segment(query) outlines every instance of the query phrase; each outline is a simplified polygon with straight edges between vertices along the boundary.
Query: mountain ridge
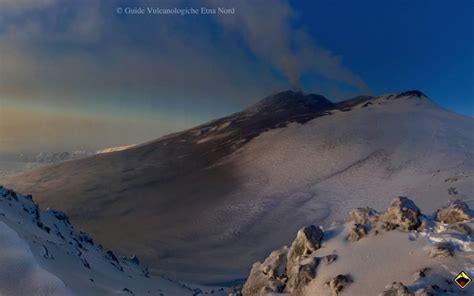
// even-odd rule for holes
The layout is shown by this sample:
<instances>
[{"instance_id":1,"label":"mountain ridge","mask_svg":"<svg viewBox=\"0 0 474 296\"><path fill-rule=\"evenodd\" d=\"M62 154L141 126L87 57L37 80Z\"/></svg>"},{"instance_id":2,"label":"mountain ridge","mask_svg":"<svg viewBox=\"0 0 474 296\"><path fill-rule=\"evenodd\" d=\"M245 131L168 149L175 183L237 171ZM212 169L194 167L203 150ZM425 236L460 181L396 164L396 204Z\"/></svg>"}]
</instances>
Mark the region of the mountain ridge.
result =
<instances>
[{"instance_id":1,"label":"mountain ridge","mask_svg":"<svg viewBox=\"0 0 474 296\"><path fill-rule=\"evenodd\" d=\"M257 115L251 112L241 112L128 149L66 162L0 181L19 191L33 193L40 205L65 210L73 222L90 233L105 245L124 253L136 252L155 274L162 273L180 279L204 282L229 281L244 277L250 264L291 239L299 226L339 219L350 208L357 207L360 203L381 206L387 201L382 197L394 194L412 196L419 205L428 209L441 204L455 192L459 198L468 198L472 189L473 164L469 157L472 153L473 137L469 131L474 120L445 111L416 93L382 95L367 100L362 98L340 104L329 111L327 101L316 99L323 105L298 105L293 109ZM269 231L277 223L285 225L279 233L270 235ZM131 238L122 240L123 234Z\"/></svg>"},{"instance_id":2,"label":"mountain ridge","mask_svg":"<svg viewBox=\"0 0 474 296\"><path fill-rule=\"evenodd\" d=\"M106 249L87 234L74 228L67 215L62 212L49 208L45 210L40 208L34 201L32 196L24 195L0 186L0 260L2 268L0 272L0 294L5 295L56 295L60 296L73 295L147 295L203 295L207 291L188 286L184 284L164 278L151 276L146 267L142 265L136 256L125 257L115 255L113 251ZM215 288L208 289L217 295L224 295L223 289ZM21 281L11 281L12 277L22 279Z\"/></svg>"}]
</instances>

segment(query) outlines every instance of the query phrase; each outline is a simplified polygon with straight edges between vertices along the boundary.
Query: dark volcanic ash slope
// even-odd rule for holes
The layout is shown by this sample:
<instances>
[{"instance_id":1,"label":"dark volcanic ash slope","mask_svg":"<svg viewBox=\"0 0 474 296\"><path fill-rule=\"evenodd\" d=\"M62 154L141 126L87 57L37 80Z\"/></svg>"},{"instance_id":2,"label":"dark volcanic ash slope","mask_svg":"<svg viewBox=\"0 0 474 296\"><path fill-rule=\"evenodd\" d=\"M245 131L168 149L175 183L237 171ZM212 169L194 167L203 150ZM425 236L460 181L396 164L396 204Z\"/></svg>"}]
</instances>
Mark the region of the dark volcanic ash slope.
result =
<instances>
[{"instance_id":1,"label":"dark volcanic ash slope","mask_svg":"<svg viewBox=\"0 0 474 296\"><path fill-rule=\"evenodd\" d=\"M287 243L300 226L339 218L338 213L345 213L348 207L357 207L359 202L363 204L383 205L388 201L378 197L396 194L412 196L421 206L442 204L453 194L462 199L472 194L472 133L467 132L473 127L473 120L439 109L421 93L416 91L373 98L360 98L335 104L320 96L287 91L269 97L239 113L123 151L99 155L47 167L0 182L23 192L33 193L40 205L58 208L66 212L73 222L89 232L99 241L124 253L134 252L157 270L182 279L208 281L229 280L246 276L248 266L277 246ZM269 230L279 228L278 234Z\"/></svg>"}]
</instances>

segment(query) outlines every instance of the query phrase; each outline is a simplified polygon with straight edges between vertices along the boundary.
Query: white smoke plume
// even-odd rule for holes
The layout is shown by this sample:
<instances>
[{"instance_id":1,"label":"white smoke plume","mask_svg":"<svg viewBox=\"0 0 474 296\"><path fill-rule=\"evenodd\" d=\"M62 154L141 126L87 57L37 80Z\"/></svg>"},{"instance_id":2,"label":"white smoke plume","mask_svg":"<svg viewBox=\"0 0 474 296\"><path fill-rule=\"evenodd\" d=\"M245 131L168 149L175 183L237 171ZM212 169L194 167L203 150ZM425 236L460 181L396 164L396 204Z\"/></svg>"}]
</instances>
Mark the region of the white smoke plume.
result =
<instances>
[{"instance_id":1,"label":"white smoke plume","mask_svg":"<svg viewBox=\"0 0 474 296\"><path fill-rule=\"evenodd\" d=\"M244 39L249 47L257 56L266 60L279 70L285 73L293 89L301 89L300 76L310 71L329 79L344 82L362 91L369 91L363 80L343 65L340 57L335 55L328 50L316 45L308 34L300 28L294 28L292 24L296 14L285 0L265 1L261 0L249 1L230 1L208 0L209 5L218 6L235 7L236 13L232 15L220 15L218 19L221 24L230 31L240 34Z\"/></svg>"}]
</instances>

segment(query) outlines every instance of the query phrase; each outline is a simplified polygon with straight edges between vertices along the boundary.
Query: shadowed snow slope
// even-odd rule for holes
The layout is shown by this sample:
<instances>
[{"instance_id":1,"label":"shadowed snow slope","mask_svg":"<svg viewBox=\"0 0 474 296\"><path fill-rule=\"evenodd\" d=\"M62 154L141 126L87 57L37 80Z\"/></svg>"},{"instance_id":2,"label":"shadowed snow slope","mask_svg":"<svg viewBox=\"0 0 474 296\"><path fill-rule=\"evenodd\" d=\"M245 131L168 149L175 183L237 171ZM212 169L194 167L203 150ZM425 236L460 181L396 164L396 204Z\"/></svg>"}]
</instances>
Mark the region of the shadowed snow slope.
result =
<instances>
[{"instance_id":1,"label":"shadowed snow slope","mask_svg":"<svg viewBox=\"0 0 474 296\"><path fill-rule=\"evenodd\" d=\"M341 219L349 209L369 204L378 209L386 204L392 195L408 195L425 211L431 211L453 197L464 200L472 198L473 170L474 120L439 108L419 91L414 91L377 97L361 97L335 104L320 96L287 91L269 97L243 111L200 126L122 151L102 154L51 166L0 181L17 190L34 194L40 205L58 208L66 212L74 222L107 246L124 253L136 253L151 267L150 271L165 273L180 279L207 282L229 281L245 277L251 263L261 259L271 250L290 241L298 228L313 223L324 225L333 220Z\"/></svg>"},{"instance_id":2,"label":"shadowed snow slope","mask_svg":"<svg viewBox=\"0 0 474 296\"><path fill-rule=\"evenodd\" d=\"M0 295L5 296L56 296L81 295L87 296L100 295L203 295L184 285L167 279L149 275L147 269L141 265L137 257L128 258L115 256L113 252L105 250L102 246L94 242L87 234L74 230L67 217L64 213L50 209L43 211L32 201L31 196L25 196L0 186ZM223 295L223 291L215 291L217 295Z\"/></svg>"}]
</instances>

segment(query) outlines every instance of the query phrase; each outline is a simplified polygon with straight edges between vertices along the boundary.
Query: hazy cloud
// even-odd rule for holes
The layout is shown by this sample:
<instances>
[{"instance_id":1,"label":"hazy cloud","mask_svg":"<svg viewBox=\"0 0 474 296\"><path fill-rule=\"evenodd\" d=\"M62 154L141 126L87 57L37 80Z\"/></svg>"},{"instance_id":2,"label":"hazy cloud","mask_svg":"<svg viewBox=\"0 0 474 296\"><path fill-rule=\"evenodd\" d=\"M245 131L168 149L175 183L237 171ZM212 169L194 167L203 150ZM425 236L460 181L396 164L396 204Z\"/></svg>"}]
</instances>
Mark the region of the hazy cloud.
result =
<instances>
[{"instance_id":1,"label":"hazy cloud","mask_svg":"<svg viewBox=\"0 0 474 296\"><path fill-rule=\"evenodd\" d=\"M0 104L22 102L32 108L36 106L65 110L115 113L119 109L120 116L149 117L156 110L172 115L163 132L173 125L182 127L184 118L193 124L199 119L207 120L239 109L265 95L292 86L299 89L301 75L312 74L362 90L368 89L362 80L343 65L341 58L316 44L304 30L293 26L295 14L289 4L283 0L235 2L206 0L199 3L188 1L108 1L0 0ZM236 7L236 15L181 16L119 15L116 11L117 7L176 7L203 6L216 7L223 4L227 7ZM79 121L67 124L70 128Z\"/></svg>"},{"instance_id":2,"label":"hazy cloud","mask_svg":"<svg viewBox=\"0 0 474 296\"><path fill-rule=\"evenodd\" d=\"M125 90L141 91L150 94L156 91L168 95L207 97L213 96L221 98L243 96L262 95L276 89L285 87L285 83L274 74L273 69L285 74L292 86L299 87L299 75L307 73L314 73L329 79L343 82L362 90L367 88L363 81L343 65L340 58L329 51L316 45L301 29L292 27L294 13L286 1L272 1L271 8L266 1L225 2L226 7L236 7L236 15L178 17L174 16L120 16L115 13L117 3L90 1L56 3L52 0L34 1L2 1L2 6L13 8L23 8L21 17L11 17L6 10L2 12L4 30L0 34L1 69L0 93L6 96L27 97L32 95L52 97L68 95L69 99L88 93L99 92L104 93ZM137 6L183 7L190 3L186 1L139 1L133 2ZM207 6L218 7L223 1L203 1ZM249 50L242 46L241 37ZM36 9L35 14L30 13L30 9Z\"/></svg>"}]
</instances>

